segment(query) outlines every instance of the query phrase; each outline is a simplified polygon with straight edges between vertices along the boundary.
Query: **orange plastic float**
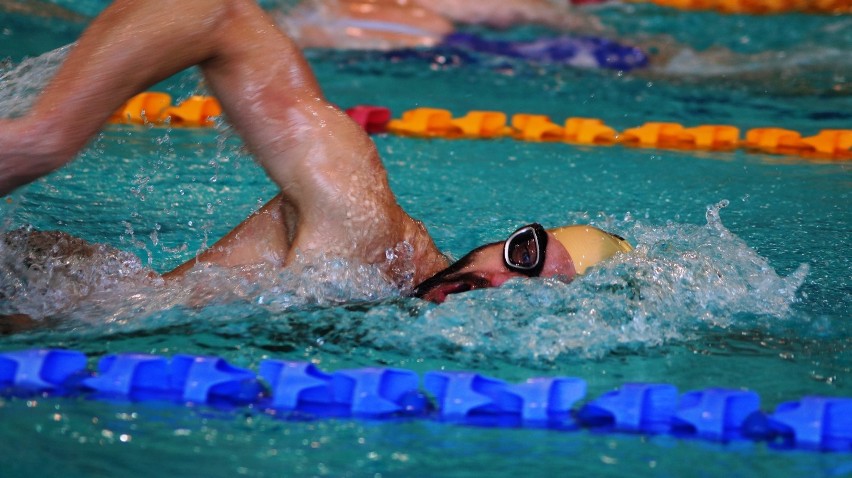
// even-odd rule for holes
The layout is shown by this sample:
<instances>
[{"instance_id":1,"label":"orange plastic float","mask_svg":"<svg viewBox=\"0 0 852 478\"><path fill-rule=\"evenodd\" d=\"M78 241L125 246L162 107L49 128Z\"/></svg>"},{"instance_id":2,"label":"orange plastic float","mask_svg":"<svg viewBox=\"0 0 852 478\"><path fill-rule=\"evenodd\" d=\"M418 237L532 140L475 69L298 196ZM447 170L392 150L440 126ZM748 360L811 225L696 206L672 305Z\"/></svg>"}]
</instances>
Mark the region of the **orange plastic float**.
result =
<instances>
[{"instance_id":1,"label":"orange plastic float","mask_svg":"<svg viewBox=\"0 0 852 478\"><path fill-rule=\"evenodd\" d=\"M852 13L852 3L848 0L635 0L639 2L646 1L660 6L685 10L715 10L722 13L735 14L774 14L790 12L800 12L832 14Z\"/></svg>"},{"instance_id":2,"label":"orange plastic float","mask_svg":"<svg viewBox=\"0 0 852 478\"><path fill-rule=\"evenodd\" d=\"M467 137L482 138L491 138L503 136L511 131L507 126L507 117L505 113L492 111L470 111L464 117L453 119L450 124L460 129L462 135Z\"/></svg>"},{"instance_id":3,"label":"orange plastic float","mask_svg":"<svg viewBox=\"0 0 852 478\"><path fill-rule=\"evenodd\" d=\"M852 130L821 130L817 135L801 139L801 142L813 148L816 153L839 158L847 158L852 157Z\"/></svg>"},{"instance_id":4,"label":"orange plastic float","mask_svg":"<svg viewBox=\"0 0 852 478\"><path fill-rule=\"evenodd\" d=\"M845 160L852 159L852 129L827 129L805 139L798 131L771 127L750 129L746 134L745 141L740 141L740 129L730 125L701 125L689 128L674 122L651 122L619 132L596 118L568 117L561 127L545 115L521 113L511 116L511 126L507 126L507 114L496 111L470 111L460 118L453 118L449 110L434 108L418 108L404 112L401 119L391 119L391 111L386 107L361 105L346 109L347 114L369 133L389 131L396 134L421 137L470 138L493 138L507 136L529 141L561 141L580 144L612 144L618 142L630 145L679 149L696 149L722 150L742 147L773 154L788 154ZM192 96L178 106L171 106L171 96L165 93L145 92L131 98L111 116L110 122L159 124L166 123L183 126L211 126L215 117L221 114L221 106L215 98L204 96ZM665 0L675 2L689 0Z\"/></svg>"},{"instance_id":5,"label":"orange plastic float","mask_svg":"<svg viewBox=\"0 0 852 478\"><path fill-rule=\"evenodd\" d=\"M161 115L161 121L169 120L171 125L180 126L212 126L214 118L220 115L222 111L221 106L215 98L204 96L194 95L182 102L180 105L166 108Z\"/></svg>"},{"instance_id":6,"label":"orange plastic float","mask_svg":"<svg viewBox=\"0 0 852 478\"><path fill-rule=\"evenodd\" d=\"M811 6L805 11L813 10L813 11L837 14L852 13L852 3L847 0L813 0Z\"/></svg>"},{"instance_id":7,"label":"orange plastic float","mask_svg":"<svg viewBox=\"0 0 852 478\"><path fill-rule=\"evenodd\" d=\"M549 117L545 115L538 115L521 113L513 115L511 122L512 126L515 130L515 138L530 141L546 141L561 140L564 136L564 129L551 121Z\"/></svg>"},{"instance_id":8,"label":"orange plastic float","mask_svg":"<svg viewBox=\"0 0 852 478\"><path fill-rule=\"evenodd\" d=\"M680 123L660 122L648 122L641 126L625 130L622 134L621 139L624 143L642 146L677 146L685 129Z\"/></svg>"},{"instance_id":9,"label":"orange plastic float","mask_svg":"<svg viewBox=\"0 0 852 478\"><path fill-rule=\"evenodd\" d=\"M724 13L738 13L761 14L779 13L799 10L798 2L794 0L717 0L713 7L717 10Z\"/></svg>"},{"instance_id":10,"label":"orange plastic float","mask_svg":"<svg viewBox=\"0 0 852 478\"><path fill-rule=\"evenodd\" d=\"M219 102L214 98L206 96L192 96L177 106L171 106L171 97L168 93L152 92L143 92L130 99L110 117L110 122L117 123L146 124L160 124L168 120L172 125L189 126L213 126L213 118L220 116L222 111Z\"/></svg>"},{"instance_id":11,"label":"orange plastic float","mask_svg":"<svg viewBox=\"0 0 852 478\"><path fill-rule=\"evenodd\" d=\"M725 125L703 125L684 129L680 136L680 140L684 143L697 148L714 150L723 149L732 149L738 146L740 138L740 129L733 126Z\"/></svg>"},{"instance_id":12,"label":"orange plastic float","mask_svg":"<svg viewBox=\"0 0 852 478\"><path fill-rule=\"evenodd\" d=\"M822 13L831 14L852 13L852 4L847 0L716 0L722 4L718 9L723 12L730 13L771 14L777 13L796 12Z\"/></svg>"},{"instance_id":13,"label":"orange plastic float","mask_svg":"<svg viewBox=\"0 0 852 478\"><path fill-rule=\"evenodd\" d=\"M153 123L159 122L162 111L171 105L171 97L168 93L150 92L144 92L135 96L130 99L123 105L110 117L109 121L115 123L132 123L136 124Z\"/></svg>"},{"instance_id":14,"label":"orange plastic float","mask_svg":"<svg viewBox=\"0 0 852 478\"><path fill-rule=\"evenodd\" d=\"M749 130L746 134L745 146L749 148L767 152L781 152L796 153L806 148L806 144L802 142L802 137L800 133L792 130L771 127L769 128L757 128Z\"/></svg>"},{"instance_id":15,"label":"orange plastic float","mask_svg":"<svg viewBox=\"0 0 852 478\"><path fill-rule=\"evenodd\" d=\"M404 112L402 118L397 120L391 120L387 126L388 131L398 134L416 136L457 136L461 134L460 128L452 123L452 115L448 110L433 108L418 108Z\"/></svg>"},{"instance_id":16,"label":"orange plastic float","mask_svg":"<svg viewBox=\"0 0 852 478\"><path fill-rule=\"evenodd\" d=\"M583 144L612 144L617 140L616 131L612 128L604 124L602 120L593 118L588 118L572 117L567 119L564 124L564 138L566 141Z\"/></svg>"}]
</instances>

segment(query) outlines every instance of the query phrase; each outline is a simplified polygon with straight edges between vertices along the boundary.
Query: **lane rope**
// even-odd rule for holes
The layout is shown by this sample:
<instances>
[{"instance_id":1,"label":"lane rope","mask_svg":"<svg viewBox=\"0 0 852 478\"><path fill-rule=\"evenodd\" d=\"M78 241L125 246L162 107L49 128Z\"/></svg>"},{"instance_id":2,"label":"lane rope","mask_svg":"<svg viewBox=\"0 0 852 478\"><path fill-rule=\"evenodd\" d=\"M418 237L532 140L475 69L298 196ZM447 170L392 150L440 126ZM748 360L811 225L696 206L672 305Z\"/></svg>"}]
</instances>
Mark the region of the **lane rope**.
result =
<instances>
[{"instance_id":1,"label":"lane rope","mask_svg":"<svg viewBox=\"0 0 852 478\"><path fill-rule=\"evenodd\" d=\"M425 107L405 111L400 118L393 120L391 110L382 106L358 105L347 109L346 113L371 134L387 133L418 138L473 139L511 138L523 141L538 141L561 142L583 145L620 145L681 150L702 150L721 151L741 149L747 152L801 156L805 158L836 160L852 160L852 129L824 129L809 137L793 130L774 127L751 128L742 136L740 128L732 125L714 124L687 126L673 122L650 122L618 132L598 118L570 117L557 124L548 115L518 113L509 117L500 111L469 111L463 116L454 118L449 110ZM214 98L207 96L192 96L177 105L172 105L170 94L158 92L145 92L133 97L111 116L110 123L206 127L213 126L222 112L219 102Z\"/></svg>"},{"instance_id":2,"label":"lane rope","mask_svg":"<svg viewBox=\"0 0 852 478\"><path fill-rule=\"evenodd\" d=\"M33 396L82 397L98 400L160 401L228 408L249 406L282 419L360 418L377 420L426 419L472 426L545 428L564 431L583 429L606 433L668 434L676 437L724 442L748 440L766 442L772 448L841 452L852 452L852 398L810 396L780 404L771 414L761 410L759 394L745 389L709 388L680 394L674 385L662 383L629 383L586 402L586 381L571 377L537 377L515 384L472 372L430 371L421 376L406 369L377 367L340 370L327 374L309 362L262 360L257 372L232 365L220 357L179 355L169 357L141 354L116 354L100 357L96 372L88 369L89 358L78 350L34 349L0 353L0 396L12 398Z\"/></svg>"},{"instance_id":3,"label":"lane rope","mask_svg":"<svg viewBox=\"0 0 852 478\"><path fill-rule=\"evenodd\" d=\"M683 10L713 10L726 14L750 14L754 15L761 14L801 13L824 14L852 14L852 4L847 0L629 0L635 3L649 2L659 6Z\"/></svg>"}]
</instances>

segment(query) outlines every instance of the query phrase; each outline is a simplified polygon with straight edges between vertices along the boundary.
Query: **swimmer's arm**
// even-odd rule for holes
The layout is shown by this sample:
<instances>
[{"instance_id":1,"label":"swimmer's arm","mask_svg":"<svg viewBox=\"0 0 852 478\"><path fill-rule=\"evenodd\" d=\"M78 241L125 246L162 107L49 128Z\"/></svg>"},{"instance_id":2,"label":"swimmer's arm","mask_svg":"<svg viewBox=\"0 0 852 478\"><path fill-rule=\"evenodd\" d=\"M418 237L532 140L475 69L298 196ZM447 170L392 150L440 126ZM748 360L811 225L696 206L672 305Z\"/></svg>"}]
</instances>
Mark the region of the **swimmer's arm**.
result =
<instances>
[{"instance_id":1,"label":"swimmer's arm","mask_svg":"<svg viewBox=\"0 0 852 478\"><path fill-rule=\"evenodd\" d=\"M194 0L145 1L117 0L93 21L71 49L64 62L25 116L11 120L0 120L0 194L5 195L14 189L54 170L69 162L77 153L99 130L111 114L127 99L157 82L191 65L201 63L215 55L215 43L211 41L209 19L224 17L227 2Z\"/></svg>"},{"instance_id":2,"label":"swimmer's arm","mask_svg":"<svg viewBox=\"0 0 852 478\"><path fill-rule=\"evenodd\" d=\"M199 65L228 118L273 181L277 183L285 200L294 207L299 223L294 245L357 257L380 253L400 239L398 224L412 221L397 205L372 141L353 121L325 100L312 72L298 48L252 0L116 0L86 30L25 118L0 124L0 192L5 193L68 162L126 99L188 66Z\"/></svg>"},{"instance_id":3,"label":"swimmer's arm","mask_svg":"<svg viewBox=\"0 0 852 478\"><path fill-rule=\"evenodd\" d=\"M280 188L284 201L293 209L298 221L287 264L296 252L306 255L317 252L373 262L372 255L379 254L384 259L384 250L401 240L401 228L411 220L398 205L389 187L385 170L374 144L361 127L325 99L309 66L292 40L287 37L258 9L238 17L224 30L217 57L201 65L208 83L222 103L228 117L268 175Z\"/></svg>"},{"instance_id":4,"label":"swimmer's arm","mask_svg":"<svg viewBox=\"0 0 852 478\"><path fill-rule=\"evenodd\" d=\"M283 264L292 240L291 232L296 228L291 220L293 216L288 206L283 200L282 194L278 194L271 200L210 247L171 271L162 276L167 279L180 277L198 264L210 263L226 267L236 267L263 264L279 267Z\"/></svg>"},{"instance_id":5,"label":"swimmer's arm","mask_svg":"<svg viewBox=\"0 0 852 478\"><path fill-rule=\"evenodd\" d=\"M327 135L339 121L324 100L309 67L292 41L280 32L253 0L117 0L92 22L71 50L64 63L25 116L12 120L0 120L0 194L4 195L16 188L52 171L70 161L100 129L112 113L129 98L156 83L190 66L200 65L229 118L270 175L283 189L295 186L301 179L289 179L297 161L289 161L289 167L276 163L307 140L299 130L318 122L329 126Z\"/></svg>"}]
</instances>

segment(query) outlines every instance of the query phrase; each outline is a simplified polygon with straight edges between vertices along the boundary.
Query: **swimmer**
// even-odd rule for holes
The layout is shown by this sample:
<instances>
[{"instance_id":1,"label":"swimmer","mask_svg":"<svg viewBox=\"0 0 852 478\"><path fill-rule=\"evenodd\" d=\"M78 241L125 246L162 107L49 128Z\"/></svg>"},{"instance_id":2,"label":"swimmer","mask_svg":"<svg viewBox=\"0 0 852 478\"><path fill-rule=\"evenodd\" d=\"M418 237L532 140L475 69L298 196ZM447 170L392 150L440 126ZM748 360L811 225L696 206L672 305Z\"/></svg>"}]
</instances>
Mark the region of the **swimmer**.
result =
<instances>
[{"instance_id":1,"label":"swimmer","mask_svg":"<svg viewBox=\"0 0 852 478\"><path fill-rule=\"evenodd\" d=\"M462 0L308 0L299 4L285 15L278 16L278 22L302 48L390 49L409 47L434 47L455 30L455 24L478 24L496 28L505 28L519 24L537 24L559 30L588 33L601 31L602 27L594 18L568 7L568 3L548 0L504 0L485 2Z\"/></svg>"},{"instance_id":2,"label":"swimmer","mask_svg":"<svg viewBox=\"0 0 852 478\"><path fill-rule=\"evenodd\" d=\"M5 194L68 163L126 99L193 64L200 67L207 83L221 103L226 116L269 177L279 186L281 192L203 253L163 275L167 280L179 278L191 269L209 264L231 267L253 266L286 267L299 259L321 261L330 256L381 267L388 281L398 284L414 284L414 296L441 303L450 294L499 285L516 277L556 277L569 281L595 263L630 247L624 240L589 226L546 230L536 223L521 227L507 239L478 248L453 265L437 248L424 225L407 214L397 203L374 143L356 123L326 100L300 50L253 0L117 0L92 22L26 115L13 119L0 119L0 194ZM405 264L388 263L387 252L403 245L413 251Z\"/></svg>"},{"instance_id":3,"label":"swimmer","mask_svg":"<svg viewBox=\"0 0 852 478\"><path fill-rule=\"evenodd\" d=\"M303 48L371 49L392 50L401 48L446 46L530 60L541 63L563 64L578 67L609 68L624 71L640 69L642 75L654 79L707 79L741 85L745 80L765 87L767 80L799 63L810 69L815 61L819 67L830 68L846 62L846 56L831 55L825 59L815 58L812 49L748 54L736 53L726 48L716 47L698 51L665 34L634 34L620 40L618 32L606 27L594 16L576 5L599 3L606 0L500 0L482 1L460 0L304 0L291 10L277 15L279 25ZM536 41L508 42L487 40L464 32L456 32L455 27L462 24L483 25L494 28L506 28L514 25L537 24L570 36L543 37Z\"/></svg>"}]
</instances>

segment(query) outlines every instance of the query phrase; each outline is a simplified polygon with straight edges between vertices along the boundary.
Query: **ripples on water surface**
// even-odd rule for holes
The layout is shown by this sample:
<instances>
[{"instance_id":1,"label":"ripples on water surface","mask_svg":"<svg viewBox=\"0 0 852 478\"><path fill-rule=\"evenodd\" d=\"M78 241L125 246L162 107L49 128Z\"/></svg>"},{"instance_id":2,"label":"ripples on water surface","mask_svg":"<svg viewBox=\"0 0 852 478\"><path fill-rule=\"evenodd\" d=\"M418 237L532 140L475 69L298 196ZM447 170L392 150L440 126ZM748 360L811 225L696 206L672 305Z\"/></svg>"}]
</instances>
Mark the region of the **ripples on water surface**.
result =
<instances>
[{"instance_id":1,"label":"ripples on water surface","mask_svg":"<svg viewBox=\"0 0 852 478\"><path fill-rule=\"evenodd\" d=\"M376 140L402 205L428 225L440 247L457 258L477 245L504 237L519 225L535 220L549 226L585 221L626 236L637 248L568 285L549 280L515 280L503 287L455 296L440 307L402 296L368 269L336 260L283 272L251 271L251 281L217 269L194 272L180 287L168 287L148 272L169 270L221 236L276 192L223 125L219 132L111 126L72 165L16 193L0 206L6 239L0 246L0 311L40 316L46 327L0 338L0 350L59 346L82 350L94 357L113 352L192 353L223 356L238 365L254 367L268 357L312 360L328 371L350 366L393 365L418 370L473 369L511 381L556 374L584 377L592 397L628 381L669 381L683 390L713 386L748 387L762 394L764 408L812 394L852 396L849 317L852 267L847 255L850 233L849 166L735 152L700 153L492 141L428 141L379 136ZM1 443L28 443L14 464L4 460L4 476L30 476L36 471L73 476L145 475L153 459L168 473L275 476L285 469L298 476L447 475L471 469L497 476L572 470L593 475L655 474L686 475L848 474L852 469L843 456L775 452L762 445L716 445L661 438L525 430L467 429L427 423L285 422L247 410L237 413L157 405L38 399L0 399ZM379 103L400 111L417 106L547 113L557 120L570 115L597 116L619 129L651 120L785 126L807 133L850 125L849 60L835 53L852 48L848 17L719 17L714 14L668 15L662 9L641 9L633 16L604 11L622 32L669 33L700 51L709 37L703 31L727 32L716 43L760 61L740 65L680 63L666 70L629 75L518 64L487 58L453 60L429 54L394 58L370 53L312 53L310 57L330 98L338 104ZM21 114L65 53L60 50L27 60L5 63L0 81L0 110L4 116ZM89 242L61 237L59 242L79 256L29 257L31 231L59 230ZM199 76L192 71L159 86L179 97L196 91ZM89 15L101 5L81 2L78 13ZM798 65L778 76L789 57Z\"/></svg>"}]
</instances>

